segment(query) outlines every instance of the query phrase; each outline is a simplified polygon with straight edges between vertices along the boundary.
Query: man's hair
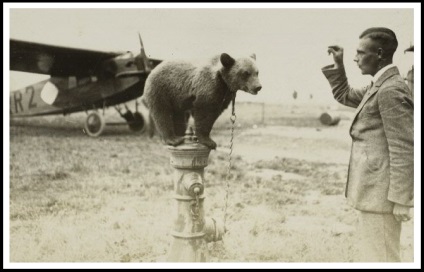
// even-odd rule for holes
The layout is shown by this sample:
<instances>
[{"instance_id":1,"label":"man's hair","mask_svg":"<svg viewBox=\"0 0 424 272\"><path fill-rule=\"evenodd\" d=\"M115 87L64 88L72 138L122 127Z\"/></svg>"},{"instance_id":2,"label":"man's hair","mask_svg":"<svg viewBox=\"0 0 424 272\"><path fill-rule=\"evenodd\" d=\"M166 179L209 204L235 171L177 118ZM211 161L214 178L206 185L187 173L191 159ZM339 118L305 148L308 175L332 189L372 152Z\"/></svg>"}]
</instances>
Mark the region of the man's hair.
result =
<instances>
[{"instance_id":1,"label":"man's hair","mask_svg":"<svg viewBox=\"0 0 424 272\"><path fill-rule=\"evenodd\" d=\"M381 27L374 27L366 30L359 36L360 39L365 38L369 38L373 40L374 41L378 42L379 46L380 47L384 50L383 57L388 57L392 58L397 48L398 44L398 42L395 33L391 30L387 28Z\"/></svg>"}]
</instances>

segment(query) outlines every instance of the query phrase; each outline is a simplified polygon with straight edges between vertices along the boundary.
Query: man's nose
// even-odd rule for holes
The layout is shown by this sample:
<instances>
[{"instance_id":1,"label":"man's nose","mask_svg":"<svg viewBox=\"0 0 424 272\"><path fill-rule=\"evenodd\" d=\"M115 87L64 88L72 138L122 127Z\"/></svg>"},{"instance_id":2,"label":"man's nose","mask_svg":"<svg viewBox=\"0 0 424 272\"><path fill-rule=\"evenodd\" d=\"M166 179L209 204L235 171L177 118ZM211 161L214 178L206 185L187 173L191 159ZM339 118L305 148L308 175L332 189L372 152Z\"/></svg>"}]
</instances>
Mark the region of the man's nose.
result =
<instances>
[{"instance_id":1,"label":"man's nose","mask_svg":"<svg viewBox=\"0 0 424 272\"><path fill-rule=\"evenodd\" d=\"M354 62L358 62L359 60L356 56L354 59Z\"/></svg>"}]
</instances>

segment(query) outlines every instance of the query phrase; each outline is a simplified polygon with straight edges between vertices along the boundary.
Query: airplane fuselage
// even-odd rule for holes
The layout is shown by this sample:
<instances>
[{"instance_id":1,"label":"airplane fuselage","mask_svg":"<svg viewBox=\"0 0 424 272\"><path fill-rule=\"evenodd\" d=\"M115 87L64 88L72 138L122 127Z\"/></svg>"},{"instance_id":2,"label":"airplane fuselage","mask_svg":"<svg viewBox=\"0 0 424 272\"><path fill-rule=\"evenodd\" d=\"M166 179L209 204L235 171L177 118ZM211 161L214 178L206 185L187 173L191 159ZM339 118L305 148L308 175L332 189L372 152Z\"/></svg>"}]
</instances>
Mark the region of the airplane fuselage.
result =
<instances>
[{"instance_id":1,"label":"airplane fuselage","mask_svg":"<svg viewBox=\"0 0 424 272\"><path fill-rule=\"evenodd\" d=\"M10 113L11 117L42 115L63 113L63 114L115 105L134 99L142 95L144 84L147 74L140 73L135 65L133 57L126 58L122 58L109 60L103 63L102 67L91 76L77 77L79 76L57 77L53 76L49 79L37 83L18 90L12 91L10 95Z\"/></svg>"}]
</instances>

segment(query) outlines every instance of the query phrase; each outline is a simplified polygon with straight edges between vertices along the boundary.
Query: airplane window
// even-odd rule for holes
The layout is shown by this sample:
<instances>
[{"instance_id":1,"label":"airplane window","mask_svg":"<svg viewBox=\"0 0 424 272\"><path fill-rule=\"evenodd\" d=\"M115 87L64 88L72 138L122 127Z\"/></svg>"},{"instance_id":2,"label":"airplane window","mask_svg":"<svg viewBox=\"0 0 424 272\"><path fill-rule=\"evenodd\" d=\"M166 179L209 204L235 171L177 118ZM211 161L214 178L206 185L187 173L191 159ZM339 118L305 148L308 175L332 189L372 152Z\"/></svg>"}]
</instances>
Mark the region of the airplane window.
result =
<instances>
[{"instance_id":1,"label":"airplane window","mask_svg":"<svg viewBox=\"0 0 424 272\"><path fill-rule=\"evenodd\" d=\"M68 80L68 88L71 89L76 87L77 85L77 80L75 76L70 76Z\"/></svg>"},{"instance_id":2,"label":"airplane window","mask_svg":"<svg viewBox=\"0 0 424 272\"><path fill-rule=\"evenodd\" d=\"M89 77L84 77L82 78L78 78L78 86L84 85L90 82L91 80L91 78Z\"/></svg>"}]
</instances>

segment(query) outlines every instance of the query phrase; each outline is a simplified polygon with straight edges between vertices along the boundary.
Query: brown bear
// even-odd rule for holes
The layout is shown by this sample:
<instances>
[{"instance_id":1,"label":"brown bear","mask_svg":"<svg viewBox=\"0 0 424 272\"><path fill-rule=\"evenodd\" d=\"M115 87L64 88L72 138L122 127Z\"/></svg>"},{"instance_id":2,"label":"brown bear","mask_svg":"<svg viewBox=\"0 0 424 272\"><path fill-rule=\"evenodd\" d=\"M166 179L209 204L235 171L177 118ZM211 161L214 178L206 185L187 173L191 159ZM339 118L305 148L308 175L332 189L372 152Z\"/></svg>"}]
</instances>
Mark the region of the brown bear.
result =
<instances>
[{"instance_id":1,"label":"brown bear","mask_svg":"<svg viewBox=\"0 0 424 272\"><path fill-rule=\"evenodd\" d=\"M241 90L256 95L262 87L259 81L255 53L249 57L233 58L227 52L213 58L204 64L196 64L186 61L165 61L154 68L146 80L143 97L149 110L158 131L166 144L176 146L182 143L188 123L187 112L190 112L194 120L195 132L199 142L212 149L216 149L216 144L210 137L210 132L215 121L228 106L237 91Z\"/></svg>"}]
</instances>

